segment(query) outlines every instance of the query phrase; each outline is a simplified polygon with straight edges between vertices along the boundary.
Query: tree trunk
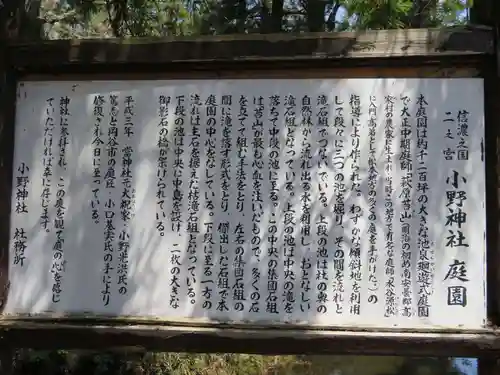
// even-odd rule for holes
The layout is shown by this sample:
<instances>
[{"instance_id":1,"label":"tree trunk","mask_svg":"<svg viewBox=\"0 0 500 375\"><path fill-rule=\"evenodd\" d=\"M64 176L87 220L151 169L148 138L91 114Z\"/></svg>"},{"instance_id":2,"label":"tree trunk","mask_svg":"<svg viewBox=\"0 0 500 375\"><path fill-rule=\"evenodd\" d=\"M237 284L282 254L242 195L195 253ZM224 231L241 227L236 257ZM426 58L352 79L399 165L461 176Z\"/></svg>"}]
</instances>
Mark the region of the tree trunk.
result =
<instances>
[{"instance_id":1,"label":"tree trunk","mask_svg":"<svg viewBox=\"0 0 500 375\"><path fill-rule=\"evenodd\" d=\"M284 0L273 0L272 2L271 15L271 21L270 19L271 27L271 32L276 33L277 33L281 32L282 28L282 23L284 12L283 5L284 7Z\"/></svg>"},{"instance_id":2,"label":"tree trunk","mask_svg":"<svg viewBox=\"0 0 500 375\"><path fill-rule=\"evenodd\" d=\"M325 0L307 0L306 8L307 18L307 24L309 32L317 32L324 31L325 21Z\"/></svg>"},{"instance_id":3,"label":"tree trunk","mask_svg":"<svg viewBox=\"0 0 500 375\"><path fill-rule=\"evenodd\" d=\"M237 32L241 34L245 32L246 28L247 10L246 5L246 1L244 0L237 0L236 11L236 22Z\"/></svg>"},{"instance_id":4,"label":"tree trunk","mask_svg":"<svg viewBox=\"0 0 500 375\"><path fill-rule=\"evenodd\" d=\"M436 14L437 4L437 0L415 0L414 5L413 14L411 19L410 24L412 28L423 28L432 26L431 17Z\"/></svg>"}]
</instances>

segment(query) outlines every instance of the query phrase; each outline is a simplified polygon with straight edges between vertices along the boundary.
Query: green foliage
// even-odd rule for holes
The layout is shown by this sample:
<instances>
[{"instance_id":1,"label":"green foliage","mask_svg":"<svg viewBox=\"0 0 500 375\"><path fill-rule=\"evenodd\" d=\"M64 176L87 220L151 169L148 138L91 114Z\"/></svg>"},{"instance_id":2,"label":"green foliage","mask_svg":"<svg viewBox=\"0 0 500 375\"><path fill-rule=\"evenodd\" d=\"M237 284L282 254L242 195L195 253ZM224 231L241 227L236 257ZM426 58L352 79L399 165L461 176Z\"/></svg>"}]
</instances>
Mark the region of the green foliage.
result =
<instances>
[{"instance_id":1,"label":"green foliage","mask_svg":"<svg viewBox=\"0 0 500 375\"><path fill-rule=\"evenodd\" d=\"M328 375L336 374L347 375L463 375L453 367L452 362L447 359L422 358L343 356L267 356L240 354L197 354L175 353L147 353L136 351L127 351L103 353L61 351L49 352L37 352L28 350L18 352L14 360L14 374L47 375L172 375Z\"/></svg>"},{"instance_id":2,"label":"green foliage","mask_svg":"<svg viewBox=\"0 0 500 375\"><path fill-rule=\"evenodd\" d=\"M41 16L46 23L46 36L50 38L129 37L157 37L187 35L274 32L331 31L439 26L463 23L467 21L467 11L472 5L472 0L263 0L42 0Z\"/></svg>"}]
</instances>

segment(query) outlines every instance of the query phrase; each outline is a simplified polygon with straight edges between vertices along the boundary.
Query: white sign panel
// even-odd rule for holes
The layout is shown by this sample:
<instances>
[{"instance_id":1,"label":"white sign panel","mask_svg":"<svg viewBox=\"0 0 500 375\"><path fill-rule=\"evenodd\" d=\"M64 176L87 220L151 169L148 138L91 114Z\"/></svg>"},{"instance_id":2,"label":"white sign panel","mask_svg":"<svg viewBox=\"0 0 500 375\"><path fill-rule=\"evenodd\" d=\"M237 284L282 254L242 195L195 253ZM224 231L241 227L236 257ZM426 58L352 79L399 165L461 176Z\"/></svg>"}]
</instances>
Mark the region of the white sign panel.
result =
<instances>
[{"instance_id":1,"label":"white sign panel","mask_svg":"<svg viewBox=\"0 0 500 375\"><path fill-rule=\"evenodd\" d=\"M483 156L483 81L478 79L315 79L265 80L250 80L58 82L23 82L19 87L16 123L9 276L11 284L4 314L84 314L156 318L166 320L276 324L281 323L331 327L481 328L485 323L485 176Z\"/></svg>"}]
</instances>

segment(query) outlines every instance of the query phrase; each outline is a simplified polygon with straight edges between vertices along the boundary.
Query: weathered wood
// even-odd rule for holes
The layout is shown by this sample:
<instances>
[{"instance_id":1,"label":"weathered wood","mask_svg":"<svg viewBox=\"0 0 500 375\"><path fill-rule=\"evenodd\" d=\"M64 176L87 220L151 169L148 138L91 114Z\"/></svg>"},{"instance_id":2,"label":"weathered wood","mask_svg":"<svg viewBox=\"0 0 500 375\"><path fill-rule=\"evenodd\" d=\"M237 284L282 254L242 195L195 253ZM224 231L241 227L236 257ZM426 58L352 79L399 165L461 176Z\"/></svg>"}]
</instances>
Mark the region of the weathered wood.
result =
<instances>
[{"instance_id":1,"label":"weathered wood","mask_svg":"<svg viewBox=\"0 0 500 375\"><path fill-rule=\"evenodd\" d=\"M470 23L478 25L487 25L491 26L496 22L495 18L494 9L495 2L498 0L474 0L473 5L470 11Z\"/></svg>"},{"instance_id":2,"label":"weathered wood","mask_svg":"<svg viewBox=\"0 0 500 375\"><path fill-rule=\"evenodd\" d=\"M480 357L478 361L478 375L499 375L500 373L500 361L495 357Z\"/></svg>"},{"instance_id":3,"label":"weathered wood","mask_svg":"<svg viewBox=\"0 0 500 375\"><path fill-rule=\"evenodd\" d=\"M234 75L250 77L280 75L289 78L292 71L295 76L346 76L346 70L333 70L335 61L343 61L344 67L355 61L365 60L365 64L375 65L372 58L383 58L377 63L384 68L365 67L354 74L369 77L397 76L402 77L433 76L446 77L479 75L477 61L493 53L492 30L485 28L454 28L439 30L395 30L359 33L315 34L300 36L278 35L161 40L103 41L56 41L33 44L14 44L10 48L9 64L19 70L30 72L42 68L52 73L61 72L61 67L85 67L89 73L96 67L122 66L125 71L138 66L144 71L153 64L164 72L166 64L179 64L179 70L192 77L197 74L209 78ZM1 319L0 324L0 347L27 347L43 349L76 348L83 349L107 349L113 347L139 347L151 350L204 352L236 352L278 354L354 354L432 356L476 356L500 351L500 334L494 331L470 333L437 332L339 331L318 330L237 328L227 326L223 329L198 326L171 326L126 320L94 321L17 321ZM8 226L10 211L13 145L13 117L10 111L0 141L2 163L0 169L1 186L0 221L1 250L8 256ZM314 62L325 61L324 69L313 72L309 70L293 71L292 61ZM247 63L241 71L221 69L221 64L214 70L211 63L224 63L231 67L238 62ZM402 58L415 58L414 66L421 64L420 69L401 68ZM13 112L12 91L14 82L9 81L4 96ZM490 156L490 172L496 178L496 158ZM199 62L204 62L204 73L194 73ZM456 67L449 63L449 57L461 59ZM468 59L474 60L473 67L465 68ZM497 217L487 225L498 227ZM85 74L86 79L95 79L95 75ZM181 78L177 70L171 77ZM4 255L2 264L7 265L8 260ZM165 73L157 74L156 78L165 77ZM269 70L271 61L275 70ZM498 236L488 239L496 242ZM430 64L434 68L422 67ZM61 79L72 79L62 75ZM496 189L493 183L489 189Z\"/></svg>"},{"instance_id":4,"label":"weathered wood","mask_svg":"<svg viewBox=\"0 0 500 375\"><path fill-rule=\"evenodd\" d=\"M500 337L498 333L492 332L479 334L423 333L409 333L333 331L278 330L220 329L134 325L134 326L58 325L30 323L32 324L10 324L2 327L2 334L0 338L0 348L13 347L18 348L29 347L35 349L89 349L96 350L115 347L133 347L159 351L216 352L229 352L279 354L340 354L434 356L468 356L491 355L500 350Z\"/></svg>"},{"instance_id":5,"label":"weathered wood","mask_svg":"<svg viewBox=\"0 0 500 375\"><path fill-rule=\"evenodd\" d=\"M14 131L15 103L15 91L16 93L14 72L11 68L8 57L10 50L8 43L11 38L19 36L21 26L19 22L20 15L23 11L22 8L23 2L19 1L8 1L1 4L0 11L0 198L0 242L0 312L2 311L5 304L8 292L9 282L8 270L9 264L10 211L10 200L12 184L13 138Z\"/></svg>"},{"instance_id":6,"label":"weathered wood","mask_svg":"<svg viewBox=\"0 0 500 375\"><path fill-rule=\"evenodd\" d=\"M500 114L499 110L500 96L500 47L499 43L500 17L500 6L498 0L476 0L471 11L471 22L485 24L491 26L494 34L494 41L495 49L492 61L488 64L485 83L485 122L486 126L485 133L486 159L486 199L487 207L492 207L488 210L487 221L487 296L488 316L492 325L500 326L500 223L499 219L500 205ZM492 356L480 356L478 362L478 375L500 375L500 369L499 352Z\"/></svg>"},{"instance_id":7,"label":"weathered wood","mask_svg":"<svg viewBox=\"0 0 500 375\"><path fill-rule=\"evenodd\" d=\"M493 30L495 49L491 59L486 62L483 70L484 74L485 122L485 141L486 191L487 225L487 298L488 316L490 323L494 326L500 326L500 216L500 116L499 108L500 98L500 75L498 33L498 27L500 6L497 0L479 0L474 3L474 8L471 15L473 22L483 22L490 26Z\"/></svg>"},{"instance_id":8,"label":"weathered wood","mask_svg":"<svg viewBox=\"0 0 500 375\"><path fill-rule=\"evenodd\" d=\"M7 347L5 348L0 349L0 373L3 375L9 375L13 374L13 353L11 349Z\"/></svg>"},{"instance_id":9,"label":"weathered wood","mask_svg":"<svg viewBox=\"0 0 500 375\"><path fill-rule=\"evenodd\" d=\"M500 246L500 224L499 219L500 197L500 119L498 110L500 101L500 94L496 69L495 59L492 59L486 66L484 70L485 76L484 84L485 112L485 164L486 200L487 226L486 230L487 258L487 297L488 317L491 324L496 326L500 326L500 266Z\"/></svg>"},{"instance_id":10,"label":"weathered wood","mask_svg":"<svg viewBox=\"0 0 500 375\"><path fill-rule=\"evenodd\" d=\"M477 64L468 66L462 62L462 66L443 67L439 66L413 66L409 65L405 66L389 67L364 66L353 68L340 67L333 69L329 67L303 69L292 66L281 66L278 70L274 65L264 70L249 69L235 70L230 68L222 70L218 69L201 71L169 70L164 72L124 73L113 72L82 74L27 74L22 77L23 81L84 81L90 79L94 81L103 80L158 80L181 79L199 80L210 79L292 79L296 78L303 79L317 79L340 78L372 78L376 77L407 78L457 78L480 77L481 71Z\"/></svg>"},{"instance_id":11,"label":"weathered wood","mask_svg":"<svg viewBox=\"0 0 500 375\"><path fill-rule=\"evenodd\" d=\"M106 349L112 347L134 346L152 350L177 351L248 352L274 354L289 353L311 353L354 354L413 355L472 356L484 352L494 352L500 349L499 335L495 332L457 333L447 332L385 331L300 330L282 326L274 329L264 329L255 327L237 328L229 326L215 328L192 324L181 326L162 325L157 321L143 322L123 319L67 321L62 320L36 321L32 319L17 321L2 318L0 322L0 345L46 349L57 348ZM455 66L443 62L442 58L437 58L428 66L422 65L416 68L420 62L416 61L413 66L393 60L393 64L383 68L371 66L355 69L340 69L324 68L320 70L302 69L286 69L276 70L278 65L283 69L283 63L275 64L273 69L260 70L247 68L239 71L210 70L194 73L185 66L181 72L146 75L137 73L120 75L98 74L61 75L60 79L94 79L98 77L107 79L184 78L212 78L233 76L250 78L257 77L341 77L355 76L374 77L462 77L482 75L482 64L468 63L465 58L460 58ZM30 77L34 79L54 79L54 75Z\"/></svg>"},{"instance_id":12,"label":"weathered wood","mask_svg":"<svg viewBox=\"0 0 500 375\"><path fill-rule=\"evenodd\" d=\"M13 108L15 105L15 90L12 74L6 62L7 51L4 44L3 50L0 41L0 195L3 199L0 199L0 313L2 311L7 299L9 284L9 277L8 273L9 265L10 214L10 200L12 184L13 141L14 125L14 115Z\"/></svg>"},{"instance_id":13,"label":"weathered wood","mask_svg":"<svg viewBox=\"0 0 500 375\"><path fill-rule=\"evenodd\" d=\"M125 40L69 40L47 41L36 43L18 43L12 46L12 64L21 69L37 66L47 66L52 67L83 64L160 64L180 62L220 62L310 60L326 60L342 58L375 58L424 56L431 57L462 55L493 54L493 34L491 28L477 27L455 27L454 28L432 29L384 30L362 32L301 34L249 35L164 39L150 39L146 38Z\"/></svg>"},{"instance_id":14,"label":"weathered wood","mask_svg":"<svg viewBox=\"0 0 500 375\"><path fill-rule=\"evenodd\" d=\"M490 327L479 328L475 329L453 328L434 326L422 328L402 328L398 326L390 327L365 326L361 327L336 325L334 321L330 325L310 323L306 321L290 323L271 321L247 322L243 320L231 321L221 321L209 318L167 318L160 316L114 316L101 314L81 313L40 313L36 314L6 314L0 315L0 332L4 329L8 329L12 326L33 325L46 325L56 328L62 326L96 326L119 327L137 326L154 327L160 329L178 328L222 330L226 329L268 331L285 330L292 330L303 331L307 330L316 331L342 332L346 331L360 333L368 332L406 334L469 334L500 333L500 329L497 331Z\"/></svg>"}]
</instances>

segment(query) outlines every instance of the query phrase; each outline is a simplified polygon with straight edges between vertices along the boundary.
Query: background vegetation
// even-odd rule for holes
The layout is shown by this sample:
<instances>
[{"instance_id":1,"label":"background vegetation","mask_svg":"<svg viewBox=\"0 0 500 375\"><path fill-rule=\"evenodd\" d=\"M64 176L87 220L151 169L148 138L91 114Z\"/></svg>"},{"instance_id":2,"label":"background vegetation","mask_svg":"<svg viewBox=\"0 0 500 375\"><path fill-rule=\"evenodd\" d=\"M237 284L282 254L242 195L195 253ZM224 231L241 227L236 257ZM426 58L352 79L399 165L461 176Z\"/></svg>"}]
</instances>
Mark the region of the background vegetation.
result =
<instances>
[{"instance_id":1,"label":"background vegetation","mask_svg":"<svg viewBox=\"0 0 500 375\"><path fill-rule=\"evenodd\" d=\"M46 353L30 351L20 351L13 359L13 374L48 375L111 375L115 374L130 375L310 375L469 375L457 368L457 363L447 359L390 357L306 356L271 356L224 354L196 354L125 352L106 353L74 352L59 351ZM472 365L469 361L463 360L462 367Z\"/></svg>"}]
</instances>

